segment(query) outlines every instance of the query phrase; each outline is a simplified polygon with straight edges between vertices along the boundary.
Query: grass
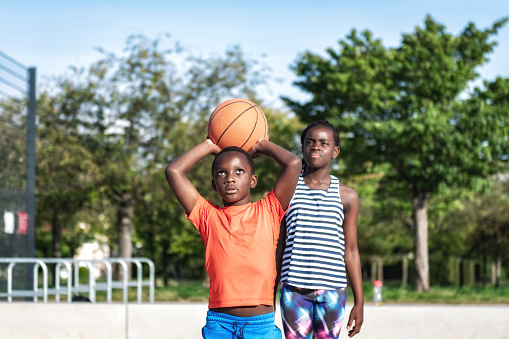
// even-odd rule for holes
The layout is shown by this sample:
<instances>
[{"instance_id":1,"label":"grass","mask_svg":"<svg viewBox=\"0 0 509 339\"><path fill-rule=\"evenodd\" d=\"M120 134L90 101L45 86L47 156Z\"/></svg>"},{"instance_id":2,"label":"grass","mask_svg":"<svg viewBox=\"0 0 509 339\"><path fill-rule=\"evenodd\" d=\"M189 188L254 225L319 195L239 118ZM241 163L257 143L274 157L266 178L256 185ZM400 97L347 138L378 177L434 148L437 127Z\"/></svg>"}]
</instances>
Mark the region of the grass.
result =
<instances>
[{"instance_id":1,"label":"grass","mask_svg":"<svg viewBox=\"0 0 509 339\"><path fill-rule=\"evenodd\" d=\"M417 293L413 286L404 287L388 285L383 287L382 295L384 304L498 304L509 304L509 286L505 286L496 288L490 286L468 287L438 286L432 286L431 291L426 293ZM162 283L158 281L158 286L155 291L155 302L174 302L178 301L199 302L208 302L208 286L201 281L171 281L168 287L161 287ZM372 304L373 296L373 289L372 285L368 283L363 284L365 304ZM136 301L136 290L132 288L129 292L129 300ZM115 290L113 300L121 300L122 296L120 290ZM148 300L148 289L144 287L143 294L143 301ZM348 291L348 303L353 300L350 288Z\"/></svg>"},{"instance_id":2,"label":"grass","mask_svg":"<svg viewBox=\"0 0 509 339\"><path fill-rule=\"evenodd\" d=\"M384 304L476 304L494 304L509 305L509 285L506 284L501 287L497 288L490 286L461 287L447 286L432 286L430 292L422 293L417 293L413 286L403 287L389 283L383 286L382 295ZM162 281L157 281L157 286L154 292L156 302L208 302L208 286L202 281L181 281L171 280L168 286L162 286ZM373 287L369 282L365 282L363 286L365 305L373 304ZM113 289L112 294L113 302L121 302L123 299L123 291L120 289ZM131 286L128 291L128 298L129 302L137 302L137 289ZM97 291L96 300L101 303L106 301L106 291ZM145 285L142 290L142 302L148 302L149 298L149 289ZM353 302L352 291L348 288L347 302ZM66 297L62 294L60 302L66 302ZM54 300L54 296L50 296L50 301ZM87 297L87 292L83 294Z\"/></svg>"},{"instance_id":3,"label":"grass","mask_svg":"<svg viewBox=\"0 0 509 339\"><path fill-rule=\"evenodd\" d=\"M496 288L490 286L476 287L449 287L433 286L430 292L424 293L417 293L413 287L385 286L382 293L384 304L509 304L509 286L505 286ZM169 287L158 287L155 292L155 300L168 302L173 301L197 301L206 302L208 299L208 289L202 282L198 281L177 282L173 281ZM364 296L366 305L372 303L373 297L373 289L372 285L368 283L364 283ZM348 302L353 300L350 288L348 291Z\"/></svg>"},{"instance_id":4,"label":"grass","mask_svg":"<svg viewBox=\"0 0 509 339\"><path fill-rule=\"evenodd\" d=\"M462 287L446 286L432 286L429 292L421 293L416 292L413 286L404 287L388 285L383 287L382 292L383 302L386 304L509 304L509 286L505 286L497 288L490 286L480 286L472 287L466 286ZM366 303L372 303L373 295L373 287L368 284L364 284L364 297ZM349 300L352 300L351 291L349 291Z\"/></svg>"},{"instance_id":5,"label":"grass","mask_svg":"<svg viewBox=\"0 0 509 339\"><path fill-rule=\"evenodd\" d=\"M155 288L154 295L155 302L180 302L184 301L189 302L208 302L208 286L204 285L203 281L171 281L169 286L162 286L162 282L158 281L158 287ZM137 289L131 286L128 290L128 298L129 302L137 302ZM112 292L112 300L115 302L123 300L123 291L120 289L114 289ZM106 302L106 292L102 291L98 291L96 294L96 300L99 302ZM149 298L149 289L145 285L142 290L142 302L148 302Z\"/></svg>"}]
</instances>

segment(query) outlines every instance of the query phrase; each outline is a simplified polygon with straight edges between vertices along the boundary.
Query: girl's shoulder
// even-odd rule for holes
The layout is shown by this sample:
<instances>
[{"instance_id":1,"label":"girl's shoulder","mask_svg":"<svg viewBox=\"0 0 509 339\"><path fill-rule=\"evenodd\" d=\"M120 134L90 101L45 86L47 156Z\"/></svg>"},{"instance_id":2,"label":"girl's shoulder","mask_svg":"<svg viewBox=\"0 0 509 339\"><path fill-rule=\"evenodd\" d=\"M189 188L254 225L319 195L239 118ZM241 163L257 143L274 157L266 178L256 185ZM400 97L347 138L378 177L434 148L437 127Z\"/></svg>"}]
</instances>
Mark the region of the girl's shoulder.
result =
<instances>
[{"instance_id":1,"label":"girl's shoulder","mask_svg":"<svg viewBox=\"0 0 509 339\"><path fill-rule=\"evenodd\" d=\"M339 183L339 188L341 199L343 203L345 206L351 203L358 203L359 198L357 192L352 188L340 182Z\"/></svg>"}]
</instances>

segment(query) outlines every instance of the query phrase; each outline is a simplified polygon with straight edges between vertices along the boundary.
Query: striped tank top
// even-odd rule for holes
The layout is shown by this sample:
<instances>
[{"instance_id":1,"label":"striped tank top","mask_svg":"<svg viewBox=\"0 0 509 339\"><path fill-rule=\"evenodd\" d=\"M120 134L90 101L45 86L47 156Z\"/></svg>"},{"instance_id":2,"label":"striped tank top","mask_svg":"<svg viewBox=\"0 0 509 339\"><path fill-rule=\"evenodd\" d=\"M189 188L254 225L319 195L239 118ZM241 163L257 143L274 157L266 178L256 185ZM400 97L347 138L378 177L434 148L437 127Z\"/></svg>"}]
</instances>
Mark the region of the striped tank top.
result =
<instances>
[{"instance_id":1,"label":"striped tank top","mask_svg":"<svg viewBox=\"0 0 509 339\"><path fill-rule=\"evenodd\" d=\"M281 281L296 287L312 289L337 289L345 287L347 283L344 256L345 245L343 231L344 212L339 190L339 181L336 177L331 175L331 181L328 190L317 190L307 187L301 174L296 190L286 214L286 225L287 235L282 267Z\"/></svg>"}]
</instances>

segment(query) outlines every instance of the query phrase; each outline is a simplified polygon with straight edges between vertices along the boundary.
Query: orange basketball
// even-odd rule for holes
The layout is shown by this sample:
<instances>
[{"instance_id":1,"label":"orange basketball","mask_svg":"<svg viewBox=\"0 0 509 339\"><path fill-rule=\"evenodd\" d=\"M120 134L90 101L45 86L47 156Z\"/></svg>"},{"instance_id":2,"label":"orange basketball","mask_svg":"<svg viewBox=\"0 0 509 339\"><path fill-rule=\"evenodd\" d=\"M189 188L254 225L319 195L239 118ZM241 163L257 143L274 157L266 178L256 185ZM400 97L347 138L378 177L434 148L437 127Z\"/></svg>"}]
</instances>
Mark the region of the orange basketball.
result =
<instances>
[{"instance_id":1,"label":"orange basketball","mask_svg":"<svg viewBox=\"0 0 509 339\"><path fill-rule=\"evenodd\" d=\"M247 151L259 140L268 136L268 129L266 117L258 105L248 100L239 98L235 98L226 101L217 106L210 116L208 126L208 134L210 139L222 149L229 146L237 146Z\"/></svg>"}]
</instances>

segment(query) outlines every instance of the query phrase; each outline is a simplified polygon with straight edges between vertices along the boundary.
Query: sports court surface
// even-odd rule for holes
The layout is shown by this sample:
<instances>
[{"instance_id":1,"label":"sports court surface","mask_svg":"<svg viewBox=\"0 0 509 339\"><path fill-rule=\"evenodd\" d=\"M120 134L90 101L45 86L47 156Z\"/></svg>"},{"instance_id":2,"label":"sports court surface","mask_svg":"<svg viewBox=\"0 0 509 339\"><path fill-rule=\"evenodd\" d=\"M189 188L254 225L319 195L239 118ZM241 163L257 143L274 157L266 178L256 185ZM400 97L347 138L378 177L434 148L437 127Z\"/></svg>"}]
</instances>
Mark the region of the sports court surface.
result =
<instances>
[{"instance_id":1,"label":"sports court surface","mask_svg":"<svg viewBox=\"0 0 509 339\"><path fill-rule=\"evenodd\" d=\"M197 339L201 338L201 328L204 324L207 305L202 303L110 304L91 304L87 303L53 304L19 302L10 304L0 302L0 320L1 338L18 339L36 339L40 338L57 339L89 338L126 339ZM465 338L472 339L483 338L498 339L509 338L509 305L462 306L442 305L387 305L375 306L366 302L364 323L361 333L354 338L395 339L433 339L438 338L442 339ZM346 318L340 338L347 338ZM280 312L276 313L277 325L281 328ZM350 310L347 303L347 315Z\"/></svg>"}]
</instances>

